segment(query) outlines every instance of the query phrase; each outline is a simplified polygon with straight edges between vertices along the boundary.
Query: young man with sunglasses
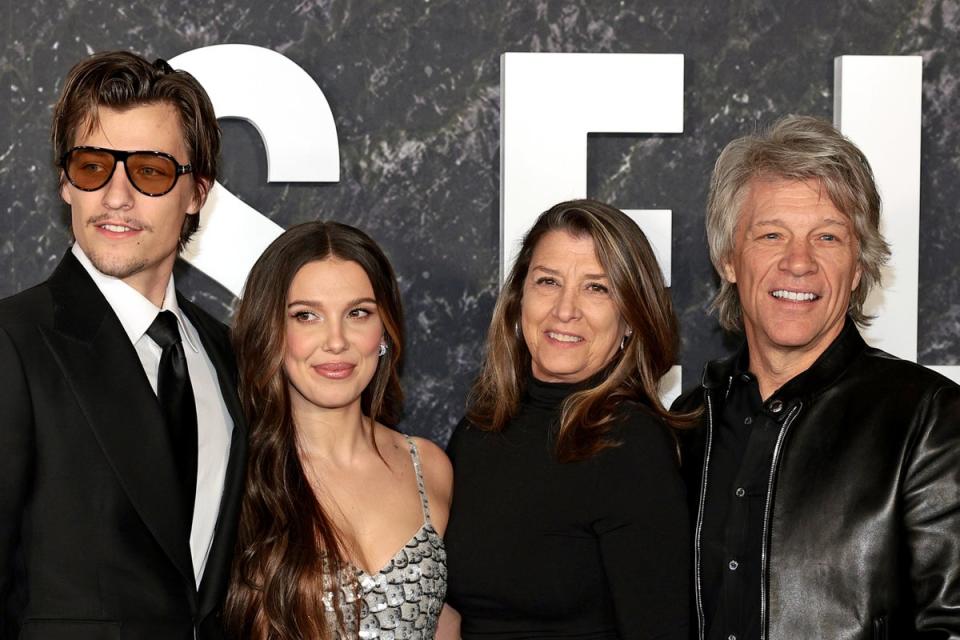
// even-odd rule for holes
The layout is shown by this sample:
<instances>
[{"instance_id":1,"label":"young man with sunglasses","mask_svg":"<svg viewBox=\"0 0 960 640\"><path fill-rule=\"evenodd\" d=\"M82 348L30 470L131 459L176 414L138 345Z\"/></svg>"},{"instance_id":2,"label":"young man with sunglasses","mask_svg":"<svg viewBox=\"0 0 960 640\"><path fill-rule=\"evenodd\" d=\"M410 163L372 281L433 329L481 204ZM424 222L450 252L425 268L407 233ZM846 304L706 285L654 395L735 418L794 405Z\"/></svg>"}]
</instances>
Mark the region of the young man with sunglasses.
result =
<instances>
[{"instance_id":1,"label":"young man with sunglasses","mask_svg":"<svg viewBox=\"0 0 960 640\"><path fill-rule=\"evenodd\" d=\"M71 228L76 241L47 281L0 303L0 638L89 639L209 639L222 637L218 616L228 577L237 523L246 449L244 425L236 392L236 371L225 327L175 292L172 272L178 253L198 226L198 213L216 177L220 133L208 96L191 75L123 51L95 55L72 68L55 109L52 137L60 178L60 195L71 209Z\"/></svg>"}]
</instances>

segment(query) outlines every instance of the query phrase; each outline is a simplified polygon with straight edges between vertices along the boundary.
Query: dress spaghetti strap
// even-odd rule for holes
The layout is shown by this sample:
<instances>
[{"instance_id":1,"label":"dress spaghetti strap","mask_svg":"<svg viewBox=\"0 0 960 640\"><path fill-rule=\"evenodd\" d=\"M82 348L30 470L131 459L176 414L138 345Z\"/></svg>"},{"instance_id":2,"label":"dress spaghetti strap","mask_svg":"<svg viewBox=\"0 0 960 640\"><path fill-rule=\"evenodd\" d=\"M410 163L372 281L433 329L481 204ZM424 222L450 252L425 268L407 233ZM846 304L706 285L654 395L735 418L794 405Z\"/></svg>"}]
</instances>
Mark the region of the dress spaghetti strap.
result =
<instances>
[{"instance_id":1,"label":"dress spaghetti strap","mask_svg":"<svg viewBox=\"0 0 960 640\"><path fill-rule=\"evenodd\" d=\"M418 490L421 500L425 523L432 525L430 515L429 502L424 483L420 458L418 449L410 436L404 436L409 446L416 477Z\"/></svg>"}]
</instances>

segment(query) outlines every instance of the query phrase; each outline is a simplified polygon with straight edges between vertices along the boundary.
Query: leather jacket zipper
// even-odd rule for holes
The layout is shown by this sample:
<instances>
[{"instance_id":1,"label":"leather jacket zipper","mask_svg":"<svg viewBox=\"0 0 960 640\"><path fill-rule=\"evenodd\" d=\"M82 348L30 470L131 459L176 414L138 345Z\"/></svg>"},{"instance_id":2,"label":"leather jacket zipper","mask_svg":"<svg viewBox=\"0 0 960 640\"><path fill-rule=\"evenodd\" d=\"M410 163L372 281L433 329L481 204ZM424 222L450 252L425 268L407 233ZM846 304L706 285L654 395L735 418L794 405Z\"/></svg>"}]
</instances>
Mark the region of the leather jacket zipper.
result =
<instances>
[{"instance_id":1,"label":"leather jacket zipper","mask_svg":"<svg viewBox=\"0 0 960 640\"><path fill-rule=\"evenodd\" d=\"M707 477L713 437L713 412L710 391L705 388L704 393L708 419L708 427L701 481L700 495L695 533L695 590L698 625L698 640L704 640L705 634L705 617L703 609L701 582L701 536L707 486Z\"/></svg>"},{"instance_id":2,"label":"leather jacket zipper","mask_svg":"<svg viewBox=\"0 0 960 640\"><path fill-rule=\"evenodd\" d=\"M708 421L708 427L701 481L700 495L695 533L695 590L699 640L705 640L705 618L702 597L701 552L701 537L708 480L708 473L714 430L713 409L710 391L705 388L704 392ZM783 442L792 424L802 407L802 401L792 408L784 421L777 439L772 457L770 474L768 482L763 524L761 555L761 636L761 640L767 640L767 573L768 535L774 483Z\"/></svg>"},{"instance_id":3,"label":"leather jacket zipper","mask_svg":"<svg viewBox=\"0 0 960 640\"><path fill-rule=\"evenodd\" d=\"M761 567L760 640L766 640L768 634L767 609L767 585L768 573L767 558L769 543L768 535L769 531L769 524L771 515L773 490L783 442L792 423L802 408L802 402L798 402L791 410L784 421L779 434L773 451L764 512L762 537L761 542Z\"/></svg>"}]
</instances>

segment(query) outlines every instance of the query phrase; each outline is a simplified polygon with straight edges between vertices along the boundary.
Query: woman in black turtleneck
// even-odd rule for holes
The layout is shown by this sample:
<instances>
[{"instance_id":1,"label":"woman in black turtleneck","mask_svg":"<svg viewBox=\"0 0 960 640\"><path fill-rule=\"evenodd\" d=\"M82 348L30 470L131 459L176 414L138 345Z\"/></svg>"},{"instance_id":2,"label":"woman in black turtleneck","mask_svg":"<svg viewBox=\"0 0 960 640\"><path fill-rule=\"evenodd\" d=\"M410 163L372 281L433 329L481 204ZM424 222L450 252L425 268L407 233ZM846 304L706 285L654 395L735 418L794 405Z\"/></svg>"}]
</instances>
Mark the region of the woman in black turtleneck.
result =
<instances>
[{"instance_id":1,"label":"woman in black turtleneck","mask_svg":"<svg viewBox=\"0 0 960 640\"><path fill-rule=\"evenodd\" d=\"M689 568L688 521L674 440L668 428L690 419L669 415L658 398L657 383L673 363L677 341L676 322L657 262L642 232L623 212L597 201L562 202L541 215L528 233L494 310L483 368L473 388L467 417L458 426L447 448L454 465L454 497L446 538L449 582L448 601L462 615L462 638L647 638L687 640L689 625Z\"/></svg>"}]
</instances>

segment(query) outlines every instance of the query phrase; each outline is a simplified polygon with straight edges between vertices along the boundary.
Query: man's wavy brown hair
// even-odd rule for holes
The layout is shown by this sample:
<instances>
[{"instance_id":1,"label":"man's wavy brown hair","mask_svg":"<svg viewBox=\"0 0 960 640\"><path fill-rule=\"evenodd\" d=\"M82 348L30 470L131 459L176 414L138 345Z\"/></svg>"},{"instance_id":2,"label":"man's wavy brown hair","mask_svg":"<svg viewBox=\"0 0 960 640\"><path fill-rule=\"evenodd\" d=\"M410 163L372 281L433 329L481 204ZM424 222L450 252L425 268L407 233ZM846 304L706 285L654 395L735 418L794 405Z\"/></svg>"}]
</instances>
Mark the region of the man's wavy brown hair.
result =
<instances>
[{"instance_id":1,"label":"man's wavy brown hair","mask_svg":"<svg viewBox=\"0 0 960 640\"><path fill-rule=\"evenodd\" d=\"M196 198L202 203L217 178L221 139L221 133L210 98L198 81L186 71L172 69L166 61L159 59L152 63L136 54L125 51L109 51L95 54L76 64L69 72L54 110L51 136L56 164L75 143L77 139L95 130L99 123L98 111L101 107L122 111L143 105L166 104L172 106L177 114L191 164ZM181 251L199 225L199 215L186 215L178 241Z\"/></svg>"}]
</instances>

